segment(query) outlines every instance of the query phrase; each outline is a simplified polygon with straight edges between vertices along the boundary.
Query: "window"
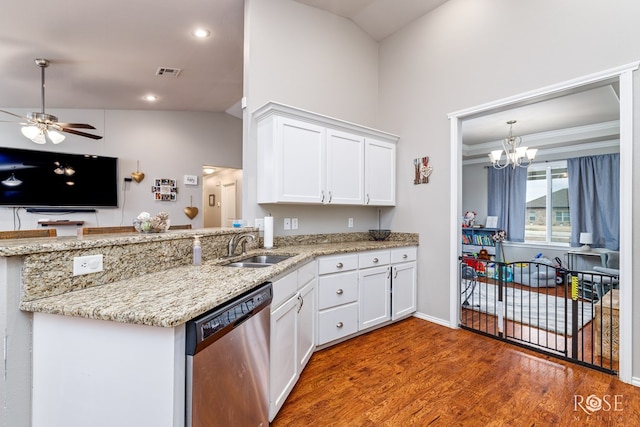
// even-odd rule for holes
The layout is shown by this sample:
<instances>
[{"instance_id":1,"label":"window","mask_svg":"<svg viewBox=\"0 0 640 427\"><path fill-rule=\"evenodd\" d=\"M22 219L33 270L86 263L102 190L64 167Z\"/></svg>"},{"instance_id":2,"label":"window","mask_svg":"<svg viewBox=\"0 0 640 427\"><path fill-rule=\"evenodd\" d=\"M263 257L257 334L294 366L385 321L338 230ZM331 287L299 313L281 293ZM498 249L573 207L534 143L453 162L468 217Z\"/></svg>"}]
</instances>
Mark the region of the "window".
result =
<instances>
[{"instance_id":1,"label":"window","mask_svg":"<svg viewBox=\"0 0 640 427\"><path fill-rule=\"evenodd\" d=\"M570 239L571 227L569 216L567 164L565 160L543 163L535 163L528 167L526 198L527 205L525 223L525 241L551 243L568 243Z\"/></svg>"},{"instance_id":2,"label":"window","mask_svg":"<svg viewBox=\"0 0 640 427\"><path fill-rule=\"evenodd\" d=\"M569 223L570 219L569 218L569 211L567 210L556 210L555 213L555 220L554 224L560 224Z\"/></svg>"}]
</instances>

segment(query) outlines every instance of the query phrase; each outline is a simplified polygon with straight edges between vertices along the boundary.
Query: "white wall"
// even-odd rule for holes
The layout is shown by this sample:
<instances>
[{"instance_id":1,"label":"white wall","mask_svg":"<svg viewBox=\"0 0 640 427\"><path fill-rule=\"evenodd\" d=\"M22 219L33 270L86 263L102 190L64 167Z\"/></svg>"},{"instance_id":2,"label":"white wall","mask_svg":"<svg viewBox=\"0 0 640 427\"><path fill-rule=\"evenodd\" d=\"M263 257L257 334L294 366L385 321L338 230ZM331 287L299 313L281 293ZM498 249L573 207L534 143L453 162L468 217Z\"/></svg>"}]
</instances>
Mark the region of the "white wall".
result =
<instances>
[{"instance_id":1,"label":"white wall","mask_svg":"<svg viewBox=\"0 0 640 427\"><path fill-rule=\"evenodd\" d=\"M249 114L269 101L275 101L344 120L375 128L378 123L378 44L351 21L312 7L289 0L246 0L245 5L245 75L244 90L248 106L245 110L244 188L243 211L245 221L271 213L275 218L274 235L285 235L282 223L283 217L299 218L300 229L285 234L360 231L377 226L377 208L324 206L309 207L256 204L256 148L255 125ZM354 228L347 228L348 217L354 218Z\"/></svg>"},{"instance_id":2,"label":"white wall","mask_svg":"<svg viewBox=\"0 0 640 427\"><path fill-rule=\"evenodd\" d=\"M640 26L636 23L640 12L640 2L633 0L620 0L605 2L575 0L522 2L505 0L450 0L439 8L382 42L380 52L380 101L381 127L402 137L398 152L398 165L406 164L419 155L429 155L434 169L429 184L415 187L403 185L402 167L398 176L398 203L391 228L397 228L396 224L420 233L418 310L432 317L445 320L449 318L449 287L456 279L449 276L449 223L452 215L458 217L460 212L450 212L450 193L450 157L448 113L471 107L640 60L640 52L635 41L640 38ZM634 330L634 354L640 355L640 329ZM640 92L640 79L635 72L634 83L637 103ZM640 371L640 360L636 355L633 370L636 377ZM640 293L635 285L634 305L640 304ZM634 212L640 213L640 201L636 196ZM640 118L635 115L635 128L640 130ZM640 232L635 231L633 240L637 242ZM634 323L638 324L639 315L635 314ZM640 179L636 173L634 184Z\"/></svg>"},{"instance_id":3,"label":"white wall","mask_svg":"<svg viewBox=\"0 0 640 427\"><path fill-rule=\"evenodd\" d=\"M130 225L135 217L143 210L154 214L160 211L168 211L173 224L192 223L195 228L202 227L202 214L198 214L191 222L182 210L188 206L197 206L202 213L202 182L199 178L198 186L184 186L183 175L201 175L204 163L238 168L242 168L242 121L230 115L198 112L120 110L53 110L48 112L66 121L90 123L98 129L94 132L105 137L99 141L70 135L59 145L36 145L22 136L19 125L4 123L0 125L0 140L4 146L28 149L92 154L118 157L119 181L119 209L99 209L98 214L76 213L64 215L56 214L30 214L20 209L21 229L37 228L38 218L85 220L85 226L95 226ZM178 191L177 202L159 202L152 198L151 188L154 178L172 178L178 180ZM14 229L13 208L0 208L0 229L9 230ZM137 171L137 161L146 178L140 183L124 183L124 178ZM59 234L75 234L75 227L58 227ZM5 108L10 111L25 114L30 110Z\"/></svg>"}]
</instances>

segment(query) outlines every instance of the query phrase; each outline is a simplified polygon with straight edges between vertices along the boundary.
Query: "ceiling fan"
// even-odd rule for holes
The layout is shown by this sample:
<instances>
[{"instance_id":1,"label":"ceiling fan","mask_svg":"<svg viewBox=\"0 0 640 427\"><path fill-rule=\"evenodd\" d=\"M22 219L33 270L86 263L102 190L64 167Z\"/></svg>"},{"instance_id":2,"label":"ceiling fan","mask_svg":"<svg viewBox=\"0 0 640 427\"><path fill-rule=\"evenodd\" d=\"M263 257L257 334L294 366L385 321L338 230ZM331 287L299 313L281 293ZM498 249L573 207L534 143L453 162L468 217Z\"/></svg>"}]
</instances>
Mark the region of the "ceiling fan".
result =
<instances>
[{"instance_id":1,"label":"ceiling fan","mask_svg":"<svg viewBox=\"0 0 640 427\"><path fill-rule=\"evenodd\" d=\"M23 135L38 144L52 143L57 144L63 141L66 137L60 132L64 132L94 139L102 139L102 136L95 135L74 129L97 129L93 126L88 124L76 123L67 123L59 122L56 116L45 113L44 107L45 103L45 70L49 65L49 60L45 59L35 59L35 63L41 68L41 100L42 108L41 112L33 112L23 116L7 111L0 109L0 112L22 119L24 121L19 123L23 125L21 131Z\"/></svg>"}]
</instances>

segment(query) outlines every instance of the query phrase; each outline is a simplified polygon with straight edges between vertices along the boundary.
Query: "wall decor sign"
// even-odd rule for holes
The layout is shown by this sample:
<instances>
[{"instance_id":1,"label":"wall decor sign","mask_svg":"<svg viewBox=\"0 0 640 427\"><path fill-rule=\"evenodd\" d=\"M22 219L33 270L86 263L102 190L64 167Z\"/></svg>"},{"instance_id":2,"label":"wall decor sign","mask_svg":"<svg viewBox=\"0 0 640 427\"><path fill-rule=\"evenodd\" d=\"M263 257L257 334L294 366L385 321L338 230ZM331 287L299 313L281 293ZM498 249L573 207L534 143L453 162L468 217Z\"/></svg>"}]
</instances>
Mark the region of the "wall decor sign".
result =
<instances>
[{"instance_id":1,"label":"wall decor sign","mask_svg":"<svg viewBox=\"0 0 640 427\"><path fill-rule=\"evenodd\" d=\"M429 156L414 159L414 185L425 184L429 182L429 177L433 171L433 167L429 163Z\"/></svg>"},{"instance_id":2,"label":"wall decor sign","mask_svg":"<svg viewBox=\"0 0 640 427\"><path fill-rule=\"evenodd\" d=\"M197 175L184 175L184 183L185 185L196 186L198 185L198 179Z\"/></svg>"},{"instance_id":3,"label":"wall decor sign","mask_svg":"<svg viewBox=\"0 0 640 427\"><path fill-rule=\"evenodd\" d=\"M171 201L175 202L177 199L177 187L175 179L168 179L155 179L154 184L152 187L152 191L155 200L160 201Z\"/></svg>"}]
</instances>

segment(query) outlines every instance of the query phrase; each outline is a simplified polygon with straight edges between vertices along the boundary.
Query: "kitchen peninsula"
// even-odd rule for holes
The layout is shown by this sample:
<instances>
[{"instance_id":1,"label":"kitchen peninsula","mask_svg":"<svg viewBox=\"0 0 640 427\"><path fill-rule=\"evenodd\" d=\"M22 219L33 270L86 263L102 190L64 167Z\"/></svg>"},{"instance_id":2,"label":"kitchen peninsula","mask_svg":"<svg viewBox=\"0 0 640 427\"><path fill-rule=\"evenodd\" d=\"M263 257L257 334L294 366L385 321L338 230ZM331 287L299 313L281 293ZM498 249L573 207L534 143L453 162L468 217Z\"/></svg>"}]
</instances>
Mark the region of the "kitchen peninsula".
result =
<instances>
[{"instance_id":1,"label":"kitchen peninsula","mask_svg":"<svg viewBox=\"0 0 640 427\"><path fill-rule=\"evenodd\" d=\"M319 256L417 246L417 235L396 233L384 242L369 241L366 233L297 236L276 240L276 248L268 253L292 255L288 259L267 268L233 268L222 265L229 238L236 233L257 233L256 229L205 229L179 231L157 234L121 234L87 238L32 239L9 242L0 247L2 271L14 296L8 300L7 318L1 320L10 324L12 316L21 318L22 332L28 332L33 315L33 426L64 422L68 425L140 425L144 424L180 426L184 424L184 326L187 321L267 281L273 280ZM100 253L104 255L104 272L72 277L73 257ZM203 260L202 266L190 266L192 241L195 235L201 236ZM28 353L32 341L23 338L20 346ZM76 385L71 389L55 389L60 385ZM264 249L253 248L250 253L267 253ZM24 365L18 371L30 378Z\"/></svg>"}]
</instances>

